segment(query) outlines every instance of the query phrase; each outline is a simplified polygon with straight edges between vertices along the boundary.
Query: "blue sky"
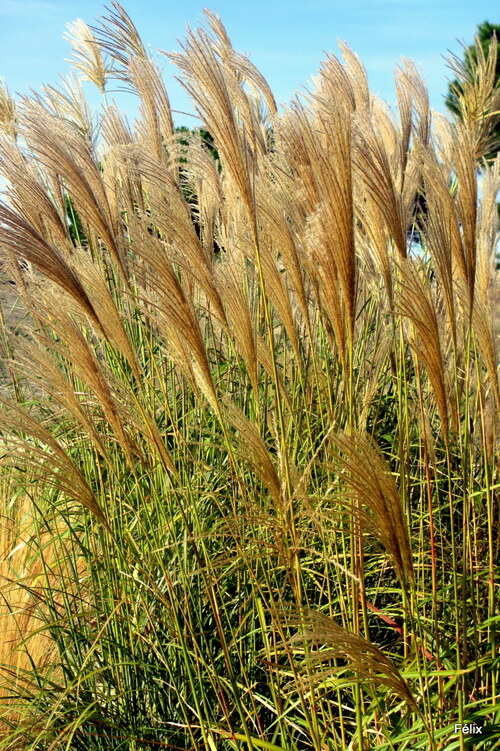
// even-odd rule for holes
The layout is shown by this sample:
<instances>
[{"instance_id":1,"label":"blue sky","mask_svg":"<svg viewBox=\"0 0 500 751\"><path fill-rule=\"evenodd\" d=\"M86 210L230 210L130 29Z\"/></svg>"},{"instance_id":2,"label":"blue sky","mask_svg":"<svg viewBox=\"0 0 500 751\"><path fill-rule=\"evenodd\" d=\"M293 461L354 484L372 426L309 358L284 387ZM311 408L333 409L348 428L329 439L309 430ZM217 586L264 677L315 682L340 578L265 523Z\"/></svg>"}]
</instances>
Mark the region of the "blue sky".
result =
<instances>
[{"instance_id":1,"label":"blue sky","mask_svg":"<svg viewBox=\"0 0 500 751\"><path fill-rule=\"evenodd\" d=\"M442 111L448 71L442 56L449 50L461 54L460 40L470 44L477 24L484 20L499 23L498 3L488 0L355 0L244 0L221 0L156 2L152 0L124 0L123 5L134 21L144 41L154 50L159 48L169 51L177 48L177 40L184 37L186 21L193 27L201 19L203 7L208 7L220 14L236 49L249 55L270 83L278 102L285 103L304 85L317 70L324 51L338 52L337 39L345 40L361 58L367 70L371 89L392 104L394 100L393 71L402 56L413 59L423 71L429 87L432 107ZM79 17L91 24L96 17L104 13L104 3L92 0L0 0L0 75L15 93L28 92L30 88L38 89L43 83L56 84L60 73L68 73L69 44L62 39L66 23ZM192 111L187 96L174 80L175 68L164 58L160 58L172 106L176 110ZM176 115L176 124L190 124L190 120L182 115Z\"/></svg>"}]
</instances>

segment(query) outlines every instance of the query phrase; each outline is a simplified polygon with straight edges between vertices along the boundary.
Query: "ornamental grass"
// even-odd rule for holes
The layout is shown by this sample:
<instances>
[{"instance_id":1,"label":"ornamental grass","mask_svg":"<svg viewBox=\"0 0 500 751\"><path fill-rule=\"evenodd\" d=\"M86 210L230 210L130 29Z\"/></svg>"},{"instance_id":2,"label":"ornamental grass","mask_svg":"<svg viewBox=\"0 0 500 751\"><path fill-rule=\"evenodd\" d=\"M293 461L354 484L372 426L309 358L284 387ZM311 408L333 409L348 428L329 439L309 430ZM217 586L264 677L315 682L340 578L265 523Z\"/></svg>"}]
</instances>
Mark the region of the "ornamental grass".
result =
<instances>
[{"instance_id":1,"label":"ornamental grass","mask_svg":"<svg viewBox=\"0 0 500 751\"><path fill-rule=\"evenodd\" d=\"M494 81L496 44L453 72L462 83L455 120L431 112L425 85L411 61L396 70L397 113L371 94L361 60L347 47L325 57L313 86L280 109L265 79L249 59L235 50L220 19L210 11L170 58L203 125L192 130L176 129L160 70L124 9L115 3L94 28L81 21L69 25L74 76L15 102L5 87L0 94L0 259L11 297L2 304L0 411L0 620L5 641L0 650L0 747L8 751L183 749L195 751L368 751L463 750L470 741L454 727L468 722L485 727L474 748L494 749L500 741L498 626L498 411L500 404L495 335L495 298L500 162L489 159L500 100ZM138 95L140 117L131 126L109 93L118 84ZM93 114L82 93L81 79L93 82L102 94L101 110Z\"/></svg>"}]
</instances>

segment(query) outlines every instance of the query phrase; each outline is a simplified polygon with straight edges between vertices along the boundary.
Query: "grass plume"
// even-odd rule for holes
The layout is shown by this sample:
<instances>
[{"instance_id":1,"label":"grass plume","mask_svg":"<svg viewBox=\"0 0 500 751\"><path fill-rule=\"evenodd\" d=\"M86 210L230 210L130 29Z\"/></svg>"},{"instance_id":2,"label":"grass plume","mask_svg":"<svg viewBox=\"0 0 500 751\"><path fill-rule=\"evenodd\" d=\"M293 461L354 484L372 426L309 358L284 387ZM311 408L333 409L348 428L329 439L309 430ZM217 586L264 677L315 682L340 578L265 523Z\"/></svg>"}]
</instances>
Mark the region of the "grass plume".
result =
<instances>
[{"instance_id":1,"label":"grass plume","mask_svg":"<svg viewBox=\"0 0 500 751\"><path fill-rule=\"evenodd\" d=\"M499 394L495 329L498 161L486 163L495 118L494 51L458 71L460 119L431 118L427 91L412 62L405 60L396 74L397 112L373 97L361 60L347 47L326 56L312 86L281 110L261 72L233 46L222 21L211 11L170 56L202 122L194 131L177 130L159 68L124 9L116 1L94 27L79 20L68 27L75 76L15 103L5 86L0 89L0 349L1 624L10 635L0 657L0 746L6 750L143 748L284 750L465 749L465 738L454 734L454 723L475 719L489 726L482 749L498 742L498 418ZM139 119L131 124L106 94L114 81L140 97ZM104 99L96 116L83 98L80 79L93 81Z\"/></svg>"}]
</instances>

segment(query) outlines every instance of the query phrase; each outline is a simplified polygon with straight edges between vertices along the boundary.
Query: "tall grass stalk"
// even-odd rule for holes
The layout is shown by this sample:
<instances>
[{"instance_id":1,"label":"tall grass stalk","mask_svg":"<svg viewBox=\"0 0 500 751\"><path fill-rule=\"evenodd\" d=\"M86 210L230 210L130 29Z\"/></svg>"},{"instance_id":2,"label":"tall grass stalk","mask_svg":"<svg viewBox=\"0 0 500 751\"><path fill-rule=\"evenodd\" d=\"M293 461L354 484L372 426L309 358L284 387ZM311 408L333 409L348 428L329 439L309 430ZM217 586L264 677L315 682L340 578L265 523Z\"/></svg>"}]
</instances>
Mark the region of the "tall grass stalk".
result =
<instances>
[{"instance_id":1,"label":"tall grass stalk","mask_svg":"<svg viewBox=\"0 0 500 751\"><path fill-rule=\"evenodd\" d=\"M7 750L140 748L395 751L466 748L465 736L455 733L455 723L476 722L485 728L475 747L491 749L499 742L498 649L498 385L494 322L500 162L488 163L500 97L491 77L496 47L461 71L461 119L431 118L426 88L411 62L396 73L397 113L371 95L362 62L347 46L325 58L313 87L279 111L268 84L252 63L233 48L221 20L213 13L170 55L200 117L201 127L177 132L159 69L123 8L115 2L95 28L80 21L68 25L75 73L96 85L103 96L97 132L77 78L15 102L5 88L0 93L0 261L11 295L0 299L3 359L0 385L1 625L8 637L0 651L0 745ZM141 115L131 128L108 95L117 82L138 94ZM12 309L22 312L22 326L12 326ZM482 171L482 196L477 192L477 171Z\"/></svg>"}]
</instances>

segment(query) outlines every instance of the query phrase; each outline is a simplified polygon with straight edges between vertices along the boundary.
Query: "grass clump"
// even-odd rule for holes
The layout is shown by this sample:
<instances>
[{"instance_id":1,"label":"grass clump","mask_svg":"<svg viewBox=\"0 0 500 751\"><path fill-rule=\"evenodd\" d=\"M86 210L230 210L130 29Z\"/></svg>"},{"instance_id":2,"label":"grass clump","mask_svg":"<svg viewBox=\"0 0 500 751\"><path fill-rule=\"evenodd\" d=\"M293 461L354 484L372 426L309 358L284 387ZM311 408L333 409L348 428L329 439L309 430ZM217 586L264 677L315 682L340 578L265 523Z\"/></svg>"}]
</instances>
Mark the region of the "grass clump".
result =
<instances>
[{"instance_id":1,"label":"grass clump","mask_svg":"<svg viewBox=\"0 0 500 751\"><path fill-rule=\"evenodd\" d=\"M220 20L213 14L171 55L204 125L201 131L176 133L162 78L124 10L117 3L96 29L80 22L70 25L74 67L103 92L99 137L76 78L15 104L4 91L0 168L6 186L0 208L0 252L25 320L13 330L8 308L3 309L3 373L1 409L2 623L10 635L0 665L2 749L138 749L142 748L286 750L466 748L453 725L475 720L486 728L476 748L493 748L498 737L497 569L498 549L498 387L493 314L499 163L484 163L495 121L488 60L469 72L461 103L467 118L432 122L425 87L411 62L397 72L398 118L370 93L362 63L345 45L342 60L328 54L312 89L280 113L267 83L247 58L235 51ZM132 129L106 93L111 79L119 79L140 96L140 117Z\"/></svg>"}]
</instances>

